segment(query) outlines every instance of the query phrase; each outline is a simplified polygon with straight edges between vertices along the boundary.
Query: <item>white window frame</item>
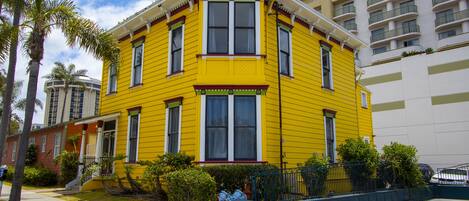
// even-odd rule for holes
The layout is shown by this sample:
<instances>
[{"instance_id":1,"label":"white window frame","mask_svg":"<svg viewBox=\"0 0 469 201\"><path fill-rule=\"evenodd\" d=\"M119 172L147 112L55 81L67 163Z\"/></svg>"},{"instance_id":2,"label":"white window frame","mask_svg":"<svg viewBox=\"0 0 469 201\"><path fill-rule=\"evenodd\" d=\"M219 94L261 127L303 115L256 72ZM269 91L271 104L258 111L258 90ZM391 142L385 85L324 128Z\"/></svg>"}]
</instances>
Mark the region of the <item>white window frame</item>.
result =
<instances>
[{"instance_id":1,"label":"white window frame","mask_svg":"<svg viewBox=\"0 0 469 201\"><path fill-rule=\"evenodd\" d=\"M169 127L169 109L171 108L166 108L165 134L164 152L164 153L168 153L168 145L169 141L168 137ZM182 114L182 105L179 105L179 112L178 116L179 120L178 127L178 147L177 152L180 152L181 144L181 132Z\"/></svg>"},{"instance_id":2,"label":"white window frame","mask_svg":"<svg viewBox=\"0 0 469 201\"><path fill-rule=\"evenodd\" d=\"M136 47L138 47L139 46L133 47L132 48L132 55L131 72L131 78L130 87L132 87L136 86L140 84L143 84L143 78L144 60L145 44L144 42L140 45L142 45L142 54L141 69L140 78L141 82L136 84L132 83L134 82L134 69L135 51ZM117 90L117 86L116 84L116 88Z\"/></svg>"},{"instance_id":3,"label":"white window frame","mask_svg":"<svg viewBox=\"0 0 469 201\"><path fill-rule=\"evenodd\" d=\"M330 50L325 50L329 52L329 56L330 72L329 76L330 80L330 89L333 90L334 90L333 73L332 55L332 51ZM320 50L321 69L321 73L322 87L324 88L328 88L324 86L324 82L323 59L322 61L323 53L323 49L324 49L321 45Z\"/></svg>"},{"instance_id":4,"label":"white window frame","mask_svg":"<svg viewBox=\"0 0 469 201\"><path fill-rule=\"evenodd\" d=\"M116 69L116 73L115 88L116 90L112 91L110 90L111 82L110 78L112 65L110 65L108 69L108 79L107 94L113 93L117 92L117 82L118 84L117 79L117 66ZM133 75L132 78L130 79L133 79ZM133 72L133 67L132 70Z\"/></svg>"},{"instance_id":5,"label":"white window frame","mask_svg":"<svg viewBox=\"0 0 469 201\"><path fill-rule=\"evenodd\" d=\"M61 148L62 134L60 133L56 133L54 137L54 142L53 157L55 158L60 155ZM57 145L57 138L59 142L58 143Z\"/></svg>"},{"instance_id":6,"label":"white window frame","mask_svg":"<svg viewBox=\"0 0 469 201\"><path fill-rule=\"evenodd\" d=\"M278 35L279 41L278 41L280 44L280 31L282 30L288 32L289 38L289 72L288 76L292 77L294 76L293 69L293 57L292 38L292 34L291 30L286 30L288 29L283 28L280 26L278 26ZM279 61L281 59L280 54L280 47L278 50L278 57ZM281 67L279 64L279 72L281 72ZM282 74L280 75L286 75L284 74L280 73ZM278 62L281 63L281 62L282 61Z\"/></svg>"},{"instance_id":7,"label":"white window frame","mask_svg":"<svg viewBox=\"0 0 469 201\"><path fill-rule=\"evenodd\" d=\"M361 97L360 95L361 103L361 107L367 109L368 107L368 97L366 92L362 91L361 92Z\"/></svg>"},{"instance_id":8,"label":"white window frame","mask_svg":"<svg viewBox=\"0 0 469 201\"><path fill-rule=\"evenodd\" d=\"M12 146L11 161L15 162L14 161L16 160L17 152L17 143L18 142L14 141Z\"/></svg>"},{"instance_id":9,"label":"white window frame","mask_svg":"<svg viewBox=\"0 0 469 201\"><path fill-rule=\"evenodd\" d=\"M333 119L333 128L334 144L333 143L334 158L333 163L337 162L337 144L336 127L336 118L334 117L328 117ZM324 124L324 128L325 146L325 152L324 152L326 157L328 157L327 146L327 131L326 126L327 128L326 118L329 118L326 116L323 117Z\"/></svg>"},{"instance_id":10,"label":"white window frame","mask_svg":"<svg viewBox=\"0 0 469 201\"><path fill-rule=\"evenodd\" d=\"M42 135L41 138L41 151L43 154L46 150L47 140L47 135Z\"/></svg>"},{"instance_id":11,"label":"white window frame","mask_svg":"<svg viewBox=\"0 0 469 201\"><path fill-rule=\"evenodd\" d=\"M234 159L234 95L226 95L228 98L228 161L232 162L236 162ZM262 108L261 99L261 95L251 95L256 97L256 157L256 161L262 161L262 118L261 114ZM206 110L206 95L201 95L201 100L200 123L200 161L205 161L205 141L206 137L205 132Z\"/></svg>"},{"instance_id":12,"label":"white window frame","mask_svg":"<svg viewBox=\"0 0 469 201\"><path fill-rule=\"evenodd\" d=\"M126 162L129 162L130 144L129 141L130 140L131 124L131 119L132 115L129 114L128 117L127 135L126 152ZM139 144L140 134L141 112L140 114L140 111L137 116L138 116L137 134L136 154L135 161L136 163L138 160ZM114 138L117 139L117 137ZM115 125L117 126L117 124ZM117 129L117 127L115 128ZM116 148L116 145L115 146Z\"/></svg>"},{"instance_id":13,"label":"white window frame","mask_svg":"<svg viewBox=\"0 0 469 201\"><path fill-rule=\"evenodd\" d=\"M177 27L182 29L181 32L182 36L181 41L181 67L180 72L177 72L173 73L172 70L172 44L171 46L172 38L172 32L176 29L173 29L169 30L168 37L168 62L167 71L167 75L171 75L181 73L184 71L184 45L185 25L184 23L181 27Z\"/></svg>"},{"instance_id":14,"label":"white window frame","mask_svg":"<svg viewBox=\"0 0 469 201\"><path fill-rule=\"evenodd\" d=\"M229 14L228 35L228 54L233 55L234 53L234 19L235 15L234 11L235 5L234 7L235 1L230 0L228 3ZM261 45L260 44L261 37L260 28L260 15L261 17L260 8L260 2L253 0L238 1L241 2L251 2L255 4L255 30L256 50L255 54L259 56L261 52L260 49ZM202 41L202 53L207 55L208 29L208 5L209 1L204 0L200 1L203 7L203 20Z\"/></svg>"}]
</instances>

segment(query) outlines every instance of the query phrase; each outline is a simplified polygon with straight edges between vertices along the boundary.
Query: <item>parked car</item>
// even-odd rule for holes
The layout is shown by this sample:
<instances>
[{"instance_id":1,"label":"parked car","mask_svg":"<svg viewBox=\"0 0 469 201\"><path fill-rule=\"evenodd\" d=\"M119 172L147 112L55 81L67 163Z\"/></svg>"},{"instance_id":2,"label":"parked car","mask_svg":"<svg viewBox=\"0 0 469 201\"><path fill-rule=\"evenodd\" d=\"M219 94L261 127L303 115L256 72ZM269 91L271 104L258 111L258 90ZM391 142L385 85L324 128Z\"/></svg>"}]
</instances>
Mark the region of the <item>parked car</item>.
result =
<instances>
[{"instance_id":1,"label":"parked car","mask_svg":"<svg viewBox=\"0 0 469 201\"><path fill-rule=\"evenodd\" d=\"M435 173L431 166L427 164L421 163L419 163L419 168L423 176L424 181L427 183L429 183L432 177Z\"/></svg>"},{"instance_id":2,"label":"parked car","mask_svg":"<svg viewBox=\"0 0 469 201\"><path fill-rule=\"evenodd\" d=\"M430 183L438 184L455 185L465 185L469 184L469 169L467 168L450 168L446 169L443 169L437 172L436 174L431 177Z\"/></svg>"}]
</instances>

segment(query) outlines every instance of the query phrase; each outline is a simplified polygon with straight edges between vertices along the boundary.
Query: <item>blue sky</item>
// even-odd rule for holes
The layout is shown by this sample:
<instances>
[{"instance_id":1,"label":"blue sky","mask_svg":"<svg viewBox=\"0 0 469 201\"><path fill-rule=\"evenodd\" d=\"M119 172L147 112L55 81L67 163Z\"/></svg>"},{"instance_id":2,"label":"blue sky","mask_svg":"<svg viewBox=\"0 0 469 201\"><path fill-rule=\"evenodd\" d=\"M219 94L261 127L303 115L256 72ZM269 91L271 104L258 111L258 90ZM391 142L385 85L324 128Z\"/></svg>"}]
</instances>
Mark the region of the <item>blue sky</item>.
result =
<instances>
[{"instance_id":1,"label":"blue sky","mask_svg":"<svg viewBox=\"0 0 469 201\"><path fill-rule=\"evenodd\" d=\"M59 30L54 30L45 41L45 53L40 72L40 79L38 85L37 97L45 104L46 99L44 91L44 80L42 77L50 72L53 67L54 62L58 61L66 64L67 65L72 63L76 65L78 69L88 69L88 76L101 80L102 62L94 58L90 55L79 49L66 46L65 39ZM78 0L76 1L80 13L85 17L93 20L104 28L108 29L115 25L127 17L151 4L155 0ZM18 58L17 69L15 77L16 80L23 80L24 84L22 92L22 97L26 97L27 77L26 70L28 59L23 50L18 53ZM33 121L35 123L43 123L44 111L39 109L35 115ZM19 111L15 111L19 116L24 117L24 112Z\"/></svg>"}]
</instances>

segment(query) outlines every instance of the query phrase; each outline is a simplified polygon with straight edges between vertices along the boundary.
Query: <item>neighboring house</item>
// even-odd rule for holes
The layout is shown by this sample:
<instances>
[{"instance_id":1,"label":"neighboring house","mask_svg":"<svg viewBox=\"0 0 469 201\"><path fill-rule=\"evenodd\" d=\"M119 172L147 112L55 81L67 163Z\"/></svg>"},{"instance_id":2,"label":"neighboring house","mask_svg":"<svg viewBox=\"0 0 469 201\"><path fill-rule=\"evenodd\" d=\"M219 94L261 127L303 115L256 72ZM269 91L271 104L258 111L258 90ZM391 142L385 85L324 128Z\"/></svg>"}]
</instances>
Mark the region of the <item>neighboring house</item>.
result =
<instances>
[{"instance_id":1,"label":"neighboring house","mask_svg":"<svg viewBox=\"0 0 469 201\"><path fill-rule=\"evenodd\" d=\"M362 137L372 141L371 111L368 107L370 92L356 83L354 60L354 50L366 45L352 34L299 0L281 1L282 8L278 12L278 22L273 1L203 1L167 0L156 2L128 18L109 31L119 40L120 62L117 67L104 61L100 117L77 121L77 125L98 122L96 157L125 154L127 164L134 164L138 161L154 159L158 155L170 152L184 152L195 157L198 164L235 164L270 163L279 166L282 160L287 168L304 162L314 153L326 154L333 163L337 161L336 147L347 139ZM121 165L114 167L118 173L124 172ZM137 166L135 172L141 175L143 168ZM367 95L363 98L367 103L361 103L361 92ZM280 133L284 136L281 142ZM277 37L280 43L277 47Z\"/></svg>"},{"instance_id":2,"label":"neighboring house","mask_svg":"<svg viewBox=\"0 0 469 201\"><path fill-rule=\"evenodd\" d=\"M75 151L80 153L81 137L77 141L75 150L73 145L69 139L74 136L81 136L82 126L75 126L73 122L66 122L64 123L51 126L31 131L28 141L28 145L34 144L36 146L37 160L36 165L50 169L57 173L60 173L60 165L55 162L55 158L64 150L71 152ZM16 160L17 152L19 148L19 140L20 134L7 136L3 162L5 164L14 166ZM94 149L96 137L96 124L89 125L87 138L86 141L88 145L85 151L85 156L95 156ZM67 131L66 135L62 135L65 125L67 126L66 131Z\"/></svg>"},{"instance_id":3,"label":"neighboring house","mask_svg":"<svg viewBox=\"0 0 469 201\"><path fill-rule=\"evenodd\" d=\"M377 106L373 109L374 131L376 144L379 149L393 141L417 146L420 162L427 163L435 168L451 166L467 162L469 158L469 152L465 144L469 139L469 119L466 111L469 103L469 88L468 73L469 59L467 55L469 40L469 17L468 0L367 0L314 0L308 2L312 6L357 35L361 40L370 43L370 47L361 49L358 55L359 63L365 72L363 76L363 82L373 93L372 104ZM428 55L424 54L413 57L403 57L403 52L422 51L431 48L438 53Z\"/></svg>"},{"instance_id":4,"label":"neighboring house","mask_svg":"<svg viewBox=\"0 0 469 201\"><path fill-rule=\"evenodd\" d=\"M63 122L71 121L97 115L99 111L99 103L101 83L99 80L87 77L80 77L79 80L85 84L85 88L79 85L73 84L69 86L67 97L65 104L65 109ZM47 126L51 126L60 123L65 95L64 85L63 81L49 81L51 80L45 82L45 87L44 91L46 94L46 99L44 117L44 124Z\"/></svg>"}]
</instances>

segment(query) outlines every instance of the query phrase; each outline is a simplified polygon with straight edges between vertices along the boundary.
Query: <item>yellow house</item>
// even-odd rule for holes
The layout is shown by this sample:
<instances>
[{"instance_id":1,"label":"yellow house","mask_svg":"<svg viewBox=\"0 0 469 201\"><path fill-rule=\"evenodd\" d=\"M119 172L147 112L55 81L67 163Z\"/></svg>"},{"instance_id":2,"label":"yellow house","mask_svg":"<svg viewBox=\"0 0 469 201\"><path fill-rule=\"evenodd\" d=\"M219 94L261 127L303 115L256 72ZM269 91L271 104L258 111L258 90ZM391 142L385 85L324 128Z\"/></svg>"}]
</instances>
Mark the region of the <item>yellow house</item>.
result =
<instances>
[{"instance_id":1,"label":"yellow house","mask_svg":"<svg viewBox=\"0 0 469 201\"><path fill-rule=\"evenodd\" d=\"M143 160L150 160L166 152L184 152L194 156L198 164L226 164L269 163L286 167L294 167L303 162L314 153L324 153L335 163L337 159L335 148L347 138L365 137L372 141L370 94L366 89L358 85L355 78L354 52L366 45L354 35L299 0L241 0L237 1L163 0L154 3L123 21L109 31L119 41L120 61L119 66L110 66L106 61L103 68L100 116L76 123L83 124L99 121L96 157L124 154L128 165ZM144 169L137 166L135 173L140 176ZM114 171L122 172L122 168L116 166Z\"/></svg>"}]
</instances>

